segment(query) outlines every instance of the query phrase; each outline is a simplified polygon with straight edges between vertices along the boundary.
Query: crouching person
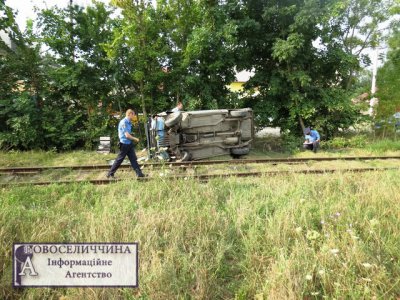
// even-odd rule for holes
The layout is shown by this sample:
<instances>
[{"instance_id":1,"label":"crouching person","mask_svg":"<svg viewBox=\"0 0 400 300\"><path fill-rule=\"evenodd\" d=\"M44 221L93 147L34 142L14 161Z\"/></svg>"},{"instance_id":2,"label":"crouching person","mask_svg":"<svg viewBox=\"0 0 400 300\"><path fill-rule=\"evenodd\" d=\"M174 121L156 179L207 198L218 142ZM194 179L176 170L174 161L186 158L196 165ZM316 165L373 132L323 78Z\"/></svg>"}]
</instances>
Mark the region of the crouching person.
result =
<instances>
[{"instance_id":1,"label":"crouching person","mask_svg":"<svg viewBox=\"0 0 400 300\"><path fill-rule=\"evenodd\" d=\"M319 147L320 141L320 136L317 130L311 130L311 128L307 127L304 132L305 134L305 140L303 144L303 148L306 149L311 150L315 153L316 153Z\"/></svg>"},{"instance_id":2,"label":"crouching person","mask_svg":"<svg viewBox=\"0 0 400 300\"><path fill-rule=\"evenodd\" d=\"M107 178L114 178L115 173L122 163L126 156L128 156L132 167L138 177L145 177L141 170L137 162L137 158L134 149L134 143L138 143L139 139L133 136L131 132L132 128L132 121L136 113L131 109L126 110L126 117L119 122L118 129L118 134L120 142L120 150L118 155L110 169L107 174Z\"/></svg>"}]
</instances>

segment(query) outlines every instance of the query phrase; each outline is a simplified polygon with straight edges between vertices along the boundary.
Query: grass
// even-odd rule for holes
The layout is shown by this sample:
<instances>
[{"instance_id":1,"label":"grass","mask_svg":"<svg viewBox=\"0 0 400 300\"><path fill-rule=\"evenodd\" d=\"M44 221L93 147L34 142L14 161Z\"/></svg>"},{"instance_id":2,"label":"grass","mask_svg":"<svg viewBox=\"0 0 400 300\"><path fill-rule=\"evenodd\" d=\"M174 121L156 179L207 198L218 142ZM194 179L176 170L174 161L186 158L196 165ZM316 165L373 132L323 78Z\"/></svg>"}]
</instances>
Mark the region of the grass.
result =
<instances>
[{"instance_id":1,"label":"grass","mask_svg":"<svg viewBox=\"0 0 400 300\"><path fill-rule=\"evenodd\" d=\"M45 187L2 188L0 199L0 299L323 299L369 299L375 297L386 299L396 298L400 293L400 233L399 170L379 173L281 176L265 178L211 180L207 185L189 180L171 182L160 179L145 183L126 181L107 186L75 185L56 185ZM77 289L29 289L15 290L11 288L11 256L12 242L139 242L140 252L139 289Z\"/></svg>"},{"instance_id":2,"label":"grass","mask_svg":"<svg viewBox=\"0 0 400 300\"><path fill-rule=\"evenodd\" d=\"M191 180L166 180L157 173L176 172L167 166L162 170L144 170L157 178L148 182L137 182L131 172L119 171L118 175L127 174L130 179L107 186L95 186L84 184L2 188L0 195L0 299L264 299L394 299L400 295L400 224L399 171L376 172L356 174L298 175L252 178L213 179L206 184ZM13 242L129 242L138 241L140 252L139 289L110 288L30 289L11 289L11 251ZM105 155L80 151L59 154L51 152L32 151L0 153L0 167L17 166L100 164L115 158L115 154ZM310 152L295 152L294 157L308 157L400 155L400 142L385 140L364 143L361 139L362 148L342 147L341 140L331 147L323 147L317 155ZM323 166L327 168L374 167L398 166L398 161L368 162L357 162L327 162ZM67 170L39 174L40 179L83 177L104 178L104 172L78 172L76 176ZM230 171L294 170L305 165L277 166L246 165L230 167L236 169ZM263 140L257 140L258 146L248 157L289 157L286 153L273 152L263 146ZM227 165L213 168L214 173L226 173ZM321 167L321 163L310 162L305 166L311 169ZM208 167L197 167L196 173L209 172ZM182 175L187 171L175 170Z\"/></svg>"},{"instance_id":3,"label":"grass","mask_svg":"<svg viewBox=\"0 0 400 300\"><path fill-rule=\"evenodd\" d=\"M322 147L317 155L309 151L300 151L298 149L292 152L286 152L282 151L284 146L281 138L271 137L267 137L260 139L256 139L254 144L255 148L244 158L276 158L299 157L317 157L348 156L353 156L400 155L400 140L381 139L379 140L368 140L367 138L355 137L347 139L341 138L327 144L322 143ZM106 155L97 153L93 151L75 151L59 153L55 152L35 151L16 151L0 152L0 167L46 166L60 166L87 165L106 164L108 160L115 159L116 155L112 153ZM230 159L229 155L210 158L212 159ZM137 150L137 156L140 157L147 154L141 150Z\"/></svg>"},{"instance_id":4,"label":"grass","mask_svg":"<svg viewBox=\"0 0 400 300\"><path fill-rule=\"evenodd\" d=\"M189 177L193 175L211 175L237 173L260 172L274 172L279 171L292 172L310 170L342 170L358 168L388 168L392 169L396 168L400 169L400 160L396 159L388 159L386 160L365 160L343 161L338 160L330 161L319 161L311 160L303 163L293 164L289 164L281 163L277 165L271 164L257 164L253 163L241 164L223 164L199 166L195 166L191 168L182 168L172 167L169 163L159 168L148 166L143 167L143 172L153 180L168 177ZM78 181L101 180L105 178L107 170L73 170L66 168L67 169L47 170L33 174L26 175L8 174L0 174L0 184L12 184L20 182L39 182L72 181ZM129 180L135 180L136 176L129 166L128 167L117 171L117 178Z\"/></svg>"},{"instance_id":5,"label":"grass","mask_svg":"<svg viewBox=\"0 0 400 300\"><path fill-rule=\"evenodd\" d=\"M106 164L108 160L112 160L116 158L116 153L106 154L101 154L94 151L75 151L56 153L58 152L49 152L37 150L33 150L31 151L7 151L9 152L0 151L0 167L48 166L57 166L61 165L65 166L82 165L87 165ZM137 156L140 157L147 153L137 150Z\"/></svg>"},{"instance_id":6,"label":"grass","mask_svg":"<svg viewBox=\"0 0 400 300\"><path fill-rule=\"evenodd\" d=\"M347 137L338 137L328 141L322 141L320 150L318 156L330 157L331 156L362 156L391 155L400 155L400 139L389 139L375 138L364 135L354 135ZM310 151L301 151L298 145L302 142L301 138L287 145L282 138L269 136L267 137L255 140L255 150L253 150L253 155L273 157L286 157L291 156L301 157L316 156Z\"/></svg>"},{"instance_id":7,"label":"grass","mask_svg":"<svg viewBox=\"0 0 400 300\"><path fill-rule=\"evenodd\" d=\"M108 154L108 155L99 154L93 151L75 151L60 153L54 152L38 151L18 151L0 152L0 166L4 167L43 166L71 165L88 164L105 164L107 159L114 159L115 155Z\"/></svg>"},{"instance_id":8,"label":"grass","mask_svg":"<svg viewBox=\"0 0 400 300\"><path fill-rule=\"evenodd\" d=\"M385 139L387 140L380 140L367 146L367 150L371 151L372 152L382 153L383 152L389 152L400 151L400 140L392 141L393 140L389 140Z\"/></svg>"}]
</instances>

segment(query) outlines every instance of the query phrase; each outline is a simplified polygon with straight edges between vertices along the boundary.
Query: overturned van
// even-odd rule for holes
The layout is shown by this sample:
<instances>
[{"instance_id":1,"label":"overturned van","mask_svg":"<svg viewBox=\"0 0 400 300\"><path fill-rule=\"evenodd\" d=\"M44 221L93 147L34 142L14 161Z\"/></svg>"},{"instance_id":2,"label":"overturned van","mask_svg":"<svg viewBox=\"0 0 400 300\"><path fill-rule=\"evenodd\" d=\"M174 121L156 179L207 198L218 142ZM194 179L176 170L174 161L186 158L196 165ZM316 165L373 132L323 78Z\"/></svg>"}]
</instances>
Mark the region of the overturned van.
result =
<instances>
[{"instance_id":1,"label":"overturned van","mask_svg":"<svg viewBox=\"0 0 400 300\"><path fill-rule=\"evenodd\" d=\"M235 158L248 154L251 148L254 135L253 112L249 107L244 109L225 109L196 111L166 112L159 114L153 118L152 123L148 125L148 146L152 149L157 149L158 157L162 156L166 160L186 161L203 159L216 156L229 154Z\"/></svg>"}]
</instances>

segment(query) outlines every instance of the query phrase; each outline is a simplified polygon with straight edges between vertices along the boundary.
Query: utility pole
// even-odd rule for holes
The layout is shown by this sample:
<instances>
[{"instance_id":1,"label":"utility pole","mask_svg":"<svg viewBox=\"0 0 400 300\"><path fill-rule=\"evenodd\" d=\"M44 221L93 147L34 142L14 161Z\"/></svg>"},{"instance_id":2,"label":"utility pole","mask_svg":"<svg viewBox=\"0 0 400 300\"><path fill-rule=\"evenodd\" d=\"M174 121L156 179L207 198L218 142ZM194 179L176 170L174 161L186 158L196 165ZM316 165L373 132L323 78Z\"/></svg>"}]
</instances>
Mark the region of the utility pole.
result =
<instances>
[{"instance_id":1,"label":"utility pole","mask_svg":"<svg viewBox=\"0 0 400 300\"><path fill-rule=\"evenodd\" d=\"M370 102L369 115L372 116L374 115L374 106L378 104L378 98L375 97L376 89L376 79L378 64L378 48L376 48L374 49L373 58L373 68L372 73L371 92L371 97Z\"/></svg>"},{"instance_id":2,"label":"utility pole","mask_svg":"<svg viewBox=\"0 0 400 300\"><path fill-rule=\"evenodd\" d=\"M372 97L376 92L376 76L377 72L378 58L378 48L373 49L375 50L373 56L373 65L372 78L371 91Z\"/></svg>"}]
</instances>

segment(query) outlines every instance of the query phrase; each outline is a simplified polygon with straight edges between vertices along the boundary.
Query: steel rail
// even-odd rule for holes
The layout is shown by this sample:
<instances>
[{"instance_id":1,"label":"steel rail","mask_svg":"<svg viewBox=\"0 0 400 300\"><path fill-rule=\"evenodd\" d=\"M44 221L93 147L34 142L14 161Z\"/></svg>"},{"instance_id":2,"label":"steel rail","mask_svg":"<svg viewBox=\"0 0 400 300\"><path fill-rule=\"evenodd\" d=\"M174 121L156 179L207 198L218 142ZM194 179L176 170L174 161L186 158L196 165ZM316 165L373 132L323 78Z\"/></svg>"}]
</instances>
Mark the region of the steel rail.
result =
<instances>
[{"instance_id":1,"label":"steel rail","mask_svg":"<svg viewBox=\"0 0 400 300\"><path fill-rule=\"evenodd\" d=\"M304 174L308 175L315 174L347 173L353 173L374 172L379 171L400 170L400 168L364 168L342 169L324 169L304 170L282 171L251 172L241 173L210 174L197 175L158 177L153 177L137 178L136 180L140 182L143 181L147 181L155 179L182 180L195 179L203 182L215 178L244 177L250 177L273 176L281 175L300 174ZM56 184L77 184L81 183L97 185L109 184L119 182L127 182L127 179L98 179L96 180L81 180L75 181L71 180L65 181L56 181L32 182L4 183L0 184L0 188L32 185L37 185L42 186Z\"/></svg>"},{"instance_id":2,"label":"steel rail","mask_svg":"<svg viewBox=\"0 0 400 300\"><path fill-rule=\"evenodd\" d=\"M322 157L308 158L294 158L248 159L215 160L194 161L182 162L149 163L140 164L140 166L149 167L158 167L167 166L189 168L195 166L209 165L226 164L279 164L277 163L295 164L316 161L318 162L323 161L338 161L377 160L400 159L400 156L364 156L360 157L330 157L326 158ZM59 170L63 169L78 170L108 170L111 166L106 164L102 165L58 166L30 167L20 167L0 168L0 174L11 174L41 172L49 170ZM119 168L125 169L129 169L131 165L124 165Z\"/></svg>"}]
</instances>

